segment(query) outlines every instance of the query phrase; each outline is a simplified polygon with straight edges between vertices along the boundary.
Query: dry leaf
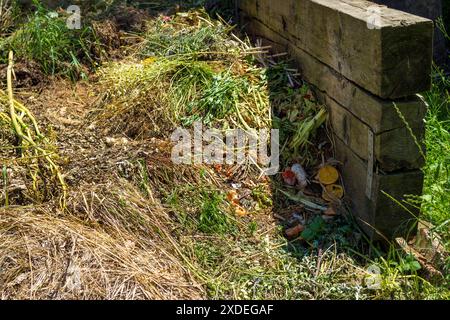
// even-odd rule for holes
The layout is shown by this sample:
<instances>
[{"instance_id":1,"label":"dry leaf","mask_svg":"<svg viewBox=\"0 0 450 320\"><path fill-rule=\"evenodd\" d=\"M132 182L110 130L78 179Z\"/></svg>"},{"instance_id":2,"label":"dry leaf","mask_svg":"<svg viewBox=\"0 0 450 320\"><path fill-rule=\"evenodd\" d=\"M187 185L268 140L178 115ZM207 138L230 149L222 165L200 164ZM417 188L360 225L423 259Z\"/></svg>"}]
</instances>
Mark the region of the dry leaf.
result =
<instances>
[{"instance_id":1,"label":"dry leaf","mask_svg":"<svg viewBox=\"0 0 450 320\"><path fill-rule=\"evenodd\" d=\"M230 178L233 174L233 167L229 167L226 171L226 173L225 173L228 178Z\"/></svg>"},{"instance_id":2,"label":"dry leaf","mask_svg":"<svg viewBox=\"0 0 450 320\"><path fill-rule=\"evenodd\" d=\"M291 228L289 228L285 230L286 237L290 239L295 238L303 231L304 231L305 227L303 225L299 224Z\"/></svg>"},{"instance_id":3,"label":"dry leaf","mask_svg":"<svg viewBox=\"0 0 450 320\"><path fill-rule=\"evenodd\" d=\"M146 66L150 65L156 62L157 58L155 57L149 57L144 60L142 62L143 65Z\"/></svg>"},{"instance_id":4,"label":"dry leaf","mask_svg":"<svg viewBox=\"0 0 450 320\"><path fill-rule=\"evenodd\" d=\"M227 194L227 200L233 205L237 205L239 204L239 200L238 195L236 190L230 190Z\"/></svg>"}]
</instances>

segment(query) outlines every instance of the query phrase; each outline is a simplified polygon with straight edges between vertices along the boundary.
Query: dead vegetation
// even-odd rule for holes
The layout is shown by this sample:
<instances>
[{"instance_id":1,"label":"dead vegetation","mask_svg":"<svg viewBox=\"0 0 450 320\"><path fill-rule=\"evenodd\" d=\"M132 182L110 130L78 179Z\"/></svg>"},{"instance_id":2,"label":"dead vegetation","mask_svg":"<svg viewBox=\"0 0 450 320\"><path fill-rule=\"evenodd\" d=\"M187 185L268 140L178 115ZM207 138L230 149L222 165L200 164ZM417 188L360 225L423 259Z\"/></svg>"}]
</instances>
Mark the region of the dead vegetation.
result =
<instances>
[{"instance_id":1,"label":"dead vegetation","mask_svg":"<svg viewBox=\"0 0 450 320\"><path fill-rule=\"evenodd\" d=\"M339 177L314 176L326 165L333 166L332 147L323 125L327 116L309 88L285 62L269 55L266 48L251 46L248 40L234 35L232 27L223 21L211 19L205 11L172 10L162 3L152 9L164 14L148 14L138 10L137 16L149 17L147 29L134 25L141 34L132 36L131 45L117 29L131 28L130 21L113 21L107 13L105 35L97 32L104 50L119 61L106 62L94 73L86 69L87 78L74 84L67 73L54 74L65 79L46 77L46 86L27 88L15 92L14 109L26 122L23 131L31 130L33 140L45 134L68 189L62 206L57 192L31 203L26 200L24 189L10 190L16 184L33 189L32 170L36 168L36 161L18 161L20 145L8 111L10 100L5 94L0 100L0 157L3 170L2 190L8 190L9 202L5 204L5 192L0 199L0 296L4 299L178 299L208 298L229 299L310 299L419 298L426 294L439 298L446 295L415 274L386 269L386 285L382 291L370 291L365 285L367 266L375 262L367 254L369 245L345 214L345 205L339 197L324 201L322 186L340 184ZM260 171L252 165L175 165L170 158L172 144L167 138L174 128L181 125L190 127L196 120L222 130L230 128L281 128L283 164L293 171L296 163L304 166L308 178L307 189L297 185L287 186L282 175L271 178L260 177ZM57 180L57 171L50 171L39 180L46 188ZM305 228L284 237L288 230L300 224ZM46 167L45 163L37 165L41 174Z\"/></svg>"},{"instance_id":2,"label":"dead vegetation","mask_svg":"<svg viewBox=\"0 0 450 320\"><path fill-rule=\"evenodd\" d=\"M9 63L7 71L7 93L0 89L0 102L4 111L0 113L0 117L4 125L11 128L11 132L6 134L6 139L13 140L13 144L2 146L2 149L6 149L8 157L2 160L3 168L2 191L2 201L7 208L10 205L9 196L11 188L14 194L16 188L21 188L25 190L24 196L30 200L38 203L50 199L59 188L62 198L63 203L67 187L62 174L56 161L57 155L53 149L49 140L41 133L38 123L30 111L21 103L14 99L12 78L13 76L13 52L9 52ZM14 163L25 164L27 169L25 174L22 178L30 181L29 185L17 184L17 182L10 183L10 176L19 176L20 174L12 169L8 170L8 167L14 167ZM10 154L12 150L16 155Z\"/></svg>"},{"instance_id":3,"label":"dead vegetation","mask_svg":"<svg viewBox=\"0 0 450 320\"><path fill-rule=\"evenodd\" d=\"M70 194L67 211L58 212L51 206L32 208L2 210L0 217L1 256L0 265L3 271L0 278L1 295L3 299L182 299L202 298L204 294L202 288L193 277L192 273L184 264L173 238L169 233L171 222L161 206L143 198L141 193L124 181L112 182L108 185L85 185Z\"/></svg>"}]
</instances>

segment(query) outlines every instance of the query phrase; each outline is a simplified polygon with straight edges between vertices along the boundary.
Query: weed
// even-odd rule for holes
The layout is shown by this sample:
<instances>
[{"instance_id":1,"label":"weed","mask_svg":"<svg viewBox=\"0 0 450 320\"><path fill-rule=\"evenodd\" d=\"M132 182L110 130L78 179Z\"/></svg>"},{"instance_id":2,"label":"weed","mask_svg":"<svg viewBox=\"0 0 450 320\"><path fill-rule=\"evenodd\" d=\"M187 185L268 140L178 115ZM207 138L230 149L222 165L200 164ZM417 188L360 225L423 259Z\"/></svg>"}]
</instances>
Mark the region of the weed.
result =
<instances>
[{"instance_id":1,"label":"weed","mask_svg":"<svg viewBox=\"0 0 450 320\"><path fill-rule=\"evenodd\" d=\"M301 234L302 238L306 240L307 241L311 241L321 235L325 228L325 223L323 219L319 216L317 216L309 223L307 227Z\"/></svg>"},{"instance_id":2,"label":"weed","mask_svg":"<svg viewBox=\"0 0 450 320\"><path fill-rule=\"evenodd\" d=\"M19 162L26 164L27 172L30 182L28 187L29 191L28 197L35 201L40 202L48 198L48 193L52 193L49 182L54 182L57 190L62 192L62 207L64 204L67 188L63 175L57 163L57 156L54 151L49 139L41 133L36 119L26 106L14 99L12 79L13 77L13 54L11 50L9 54L7 74L7 93L0 89L0 119L8 124L12 129L12 133L16 140L14 146L8 146L16 150L17 156L8 158L1 160L6 164L11 163L15 164ZM8 196L5 188L6 205Z\"/></svg>"},{"instance_id":3,"label":"weed","mask_svg":"<svg viewBox=\"0 0 450 320\"><path fill-rule=\"evenodd\" d=\"M223 212L220 208L220 206L223 201L223 196L222 196L216 192L210 192L202 191L203 204L200 212L198 229L202 232L210 234L222 234L229 233L233 231L233 225L230 218L227 213Z\"/></svg>"},{"instance_id":4,"label":"weed","mask_svg":"<svg viewBox=\"0 0 450 320\"><path fill-rule=\"evenodd\" d=\"M0 53L3 58L9 50L13 50L18 59L33 60L38 63L44 73L50 75L58 74L69 78L73 80L86 77L86 70L84 66L93 67L97 64L92 57L93 47L97 45L95 34L90 26L84 26L80 29L68 29L65 17L55 17L44 7L39 2L35 2L37 9L35 13L29 17L28 21L26 22L7 38L1 41L0 46Z\"/></svg>"},{"instance_id":5,"label":"weed","mask_svg":"<svg viewBox=\"0 0 450 320\"><path fill-rule=\"evenodd\" d=\"M206 234L225 235L230 235L235 233L237 229L235 220L230 215L225 208L223 195L209 186L186 186L182 188L176 188L166 197L165 202L176 214L179 222L187 229L193 232L199 231Z\"/></svg>"}]
</instances>

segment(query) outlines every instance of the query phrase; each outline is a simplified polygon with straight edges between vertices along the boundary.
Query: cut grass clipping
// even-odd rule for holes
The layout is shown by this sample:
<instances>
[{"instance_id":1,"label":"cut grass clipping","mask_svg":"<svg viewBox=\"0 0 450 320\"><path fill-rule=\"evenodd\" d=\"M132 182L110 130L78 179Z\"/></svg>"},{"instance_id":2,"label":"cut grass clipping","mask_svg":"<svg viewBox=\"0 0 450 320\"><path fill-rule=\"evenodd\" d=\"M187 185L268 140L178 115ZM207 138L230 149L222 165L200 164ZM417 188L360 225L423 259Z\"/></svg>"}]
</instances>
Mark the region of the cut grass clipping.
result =
<instances>
[{"instance_id":1,"label":"cut grass clipping","mask_svg":"<svg viewBox=\"0 0 450 320\"><path fill-rule=\"evenodd\" d=\"M56 162L56 154L49 141L41 132L35 118L27 108L13 97L13 86L12 82L13 66L13 52L9 52L9 63L7 71L7 93L0 89L0 124L7 125L11 128L16 144L12 145L0 146L0 157L5 151L8 156L1 161L3 165L2 171L4 190L4 205L9 206L8 185L8 166L24 165L27 169L27 178L32 180L31 185L28 189L28 196L34 201L41 202L51 197L52 190L48 187L48 181L54 181L57 187L62 193L62 199L65 199L66 187L64 179ZM16 157L11 157L9 151L14 150Z\"/></svg>"},{"instance_id":2,"label":"cut grass clipping","mask_svg":"<svg viewBox=\"0 0 450 320\"><path fill-rule=\"evenodd\" d=\"M260 49L251 48L243 43L233 39L229 28L219 22L212 22L204 12L186 14L179 14L169 21L160 18L150 25L145 41L137 55L139 62L113 63L99 71L100 82L106 90L106 94L100 105L102 111L100 117L115 121L117 125L116 130L134 137L144 135L166 135L179 124L190 126L196 120L220 129L239 128L250 129L267 128L271 126L271 115L267 92L267 84L263 70L254 66L251 54ZM186 38L193 37L187 42Z\"/></svg>"}]
</instances>

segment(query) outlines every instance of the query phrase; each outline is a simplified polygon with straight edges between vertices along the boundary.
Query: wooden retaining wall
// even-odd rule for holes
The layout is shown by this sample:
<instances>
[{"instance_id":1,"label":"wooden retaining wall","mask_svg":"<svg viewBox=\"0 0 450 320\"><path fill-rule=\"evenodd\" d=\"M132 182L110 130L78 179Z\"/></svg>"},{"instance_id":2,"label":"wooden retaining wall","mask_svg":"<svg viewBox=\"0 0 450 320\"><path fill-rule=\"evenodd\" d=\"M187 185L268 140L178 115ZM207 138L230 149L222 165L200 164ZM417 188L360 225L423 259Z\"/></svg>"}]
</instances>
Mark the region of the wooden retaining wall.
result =
<instances>
[{"instance_id":1,"label":"wooden retaining wall","mask_svg":"<svg viewBox=\"0 0 450 320\"><path fill-rule=\"evenodd\" d=\"M391 238L395 236L407 236L414 233L414 216L419 215L419 210L410 208L410 213L390 199L386 194L400 201L408 194L421 195L423 185L423 175L420 169L424 163L423 146L418 144L424 137L424 117L427 105L415 94L429 89L432 58L433 24L430 20L388 8L377 8L373 2L361 0L238 0L238 9L241 23L249 33L274 47L274 51L287 52L294 58L304 79L314 86L319 97L328 108L336 145L336 156L342 163L342 173L347 194L360 225L372 239ZM410 130L415 134L416 140L412 136Z\"/></svg>"},{"instance_id":2,"label":"wooden retaining wall","mask_svg":"<svg viewBox=\"0 0 450 320\"><path fill-rule=\"evenodd\" d=\"M385 5L391 8L407 12L416 15L427 18L436 22L443 14L443 3L448 0L369 0L375 3ZM448 58L447 53L445 36L439 28L435 28L434 35L434 61L439 65L443 66L448 63Z\"/></svg>"}]
</instances>

